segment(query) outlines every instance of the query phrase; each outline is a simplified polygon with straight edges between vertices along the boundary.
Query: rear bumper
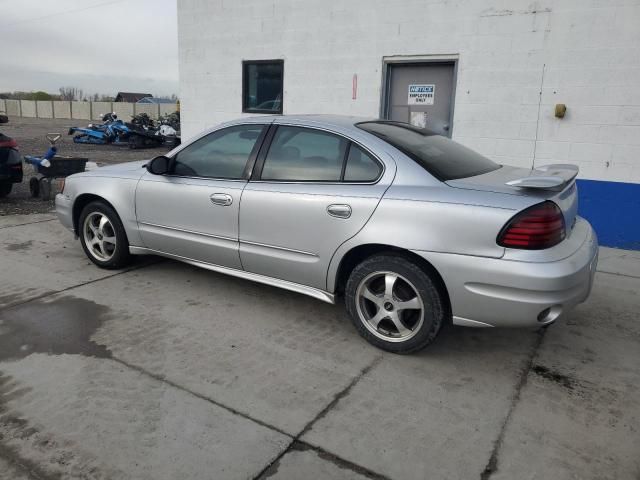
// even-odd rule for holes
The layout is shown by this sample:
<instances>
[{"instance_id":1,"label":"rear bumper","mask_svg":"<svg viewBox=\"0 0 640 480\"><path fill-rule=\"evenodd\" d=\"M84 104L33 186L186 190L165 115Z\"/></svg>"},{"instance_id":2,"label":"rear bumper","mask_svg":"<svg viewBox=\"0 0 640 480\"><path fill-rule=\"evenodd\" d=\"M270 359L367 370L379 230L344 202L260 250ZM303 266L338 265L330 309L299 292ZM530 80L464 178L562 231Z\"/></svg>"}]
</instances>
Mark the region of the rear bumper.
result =
<instances>
[{"instance_id":1,"label":"rear bumper","mask_svg":"<svg viewBox=\"0 0 640 480\"><path fill-rule=\"evenodd\" d=\"M590 293L596 269L598 256L598 244L596 234L586 220L578 218L571 236L561 248L568 254L560 259L554 258L554 252L548 252L553 261L543 261L542 251L532 252L531 261L526 261L526 256L519 254L517 260L504 258L499 259L415 251L433 265L443 277L450 297L454 324L481 327L534 327L550 324L587 299Z\"/></svg>"}]
</instances>

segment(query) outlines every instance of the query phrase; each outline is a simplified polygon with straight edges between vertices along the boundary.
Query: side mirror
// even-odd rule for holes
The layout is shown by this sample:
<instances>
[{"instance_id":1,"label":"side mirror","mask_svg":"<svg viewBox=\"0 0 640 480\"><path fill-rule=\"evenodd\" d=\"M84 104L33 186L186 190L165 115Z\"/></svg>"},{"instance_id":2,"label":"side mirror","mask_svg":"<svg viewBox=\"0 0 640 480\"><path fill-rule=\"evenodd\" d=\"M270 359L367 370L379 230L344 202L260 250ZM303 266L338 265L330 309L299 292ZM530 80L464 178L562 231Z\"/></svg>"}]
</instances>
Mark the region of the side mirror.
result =
<instances>
[{"instance_id":1,"label":"side mirror","mask_svg":"<svg viewBox=\"0 0 640 480\"><path fill-rule=\"evenodd\" d=\"M163 175L168 173L170 159L165 156L158 156L153 159L145 165L147 169L151 174L158 175Z\"/></svg>"}]
</instances>

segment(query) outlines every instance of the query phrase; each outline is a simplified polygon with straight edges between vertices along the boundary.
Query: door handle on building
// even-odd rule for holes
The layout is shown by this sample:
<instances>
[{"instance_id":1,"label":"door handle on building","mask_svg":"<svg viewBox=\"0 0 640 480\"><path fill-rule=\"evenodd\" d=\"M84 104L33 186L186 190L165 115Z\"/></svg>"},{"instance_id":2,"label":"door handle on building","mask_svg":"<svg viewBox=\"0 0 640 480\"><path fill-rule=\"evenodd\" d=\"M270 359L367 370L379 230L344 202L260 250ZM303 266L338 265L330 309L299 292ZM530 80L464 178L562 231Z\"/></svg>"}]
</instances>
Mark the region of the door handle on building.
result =
<instances>
[{"instance_id":1,"label":"door handle on building","mask_svg":"<svg viewBox=\"0 0 640 480\"><path fill-rule=\"evenodd\" d=\"M350 206L345 204L332 204L327 207L328 214L334 217L347 219L351 216L352 210Z\"/></svg>"},{"instance_id":2,"label":"door handle on building","mask_svg":"<svg viewBox=\"0 0 640 480\"><path fill-rule=\"evenodd\" d=\"M227 194L221 193L215 193L209 196L210 200L213 204L223 206L228 206L232 204L233 200L231 196Z\"/></svg>"}]
</instances>

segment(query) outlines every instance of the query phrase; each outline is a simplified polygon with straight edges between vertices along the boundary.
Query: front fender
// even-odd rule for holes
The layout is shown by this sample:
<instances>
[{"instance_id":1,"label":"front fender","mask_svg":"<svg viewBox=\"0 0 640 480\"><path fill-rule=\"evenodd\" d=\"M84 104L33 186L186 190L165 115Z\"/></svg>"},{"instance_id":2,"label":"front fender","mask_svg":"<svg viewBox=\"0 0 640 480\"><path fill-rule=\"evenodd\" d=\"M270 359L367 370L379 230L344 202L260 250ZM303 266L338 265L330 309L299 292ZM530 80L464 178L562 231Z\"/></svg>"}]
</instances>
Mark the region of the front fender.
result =
<instances>
[{"instance_id":1,"label":"front fender","mask_svg":"<svg viewBox=\"0 0 640 480\"><path fill-rule=\"evenodd\" d=\"M99 176L81 176L68 176L65 186L64 195L68 196L72 204L74 227L77 234L77 220L83 205L97 197L109 203L119 215L131 246L145 246L139 233L135 210L135 193L138 179L130 178L115 178Z\"/></svg>"}]
</instances>

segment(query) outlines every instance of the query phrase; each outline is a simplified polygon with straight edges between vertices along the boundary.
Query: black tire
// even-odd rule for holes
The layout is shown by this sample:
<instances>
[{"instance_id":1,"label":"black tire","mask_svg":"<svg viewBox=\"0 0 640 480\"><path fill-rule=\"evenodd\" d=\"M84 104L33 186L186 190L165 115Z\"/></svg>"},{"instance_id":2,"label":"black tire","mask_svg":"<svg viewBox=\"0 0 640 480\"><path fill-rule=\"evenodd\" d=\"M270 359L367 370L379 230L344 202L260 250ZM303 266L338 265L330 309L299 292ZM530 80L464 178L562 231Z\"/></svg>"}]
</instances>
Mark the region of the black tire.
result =
<instances>
[{"instance_id":1,"label":"black tire","mask_svg":"<svg viewBox=\"0 0 640 480\"><path fill-rule=\"evenodd\" d=\"M40 193L40 189L39 180L37 177L31 177L29 181L29 185L30 193L33 198L37 198L38 197Z\"/></svg>"},{"instance_id":2,"label":"black tire","mask_svg":"<svg viewBox=\"0 0 640 480\"><path fill-rule=\"evenodd\" d=\"M40 179L39 184L39 189L42 200L46 201L50 199L51 193L51 179L49 178L44 177Z\"/></svg>"},{"instance_id":3,"label":"black tire","mask_svg":"<svg viewBox=\"0 0 640 480\"><path fill-rule=\"evenodd\" d=\"M129 244L127 236L121 221L114 209L104 202L100 201L94 201L85 206L80 215L78 222L78 232L81 244L84 251L87 256L93 263L102 268L109 269L115 269L122 268L131 262L131 256L129 252ZM87 244L87 238L84 227L87 217L95 214L99 214L106 216L112 227L112 230L115 236L115 248L109 259L102 260L96 256Z\"/></svg>"},{"instance_id":4,"label":"black tire","mask_svg":"<svg viewBox=\"0 0 640 480\"><path fill-rule=\"evenodd\" d=\"M434 273L426 271L403 256L391 253L374 255L363 261L352 270L345 289L345 302L347 311L354 325L362 337L375 346L389 352L403 354L416 352L424 348L434 340L447 319L448 313L446 294L441 289ZM382 296L380 301L384 307L364 299L357 293L367 281L371 282L368 289L372 292L375 281L385 290L386 274L396 275L399 280L392 284L391 293L399 308L400 302L411 299L417 302L419 297L422 309L409 309L409 314L403 313L402 318L406 315L413 316L415 323L411 326L402 321L403 326L407 327L407 339L403 341L401 331L393 332L394 325L389 318L381 320L375 328L364 317L368 315L373 316L372 311L378 313L389 304L389 312L393 312L395 302L386 302ZM409 293L405 299L396 298L396 292L400 293L399 288ZM385 340L392 335L397 335L393 340ZM382 291L377 294L384 296L387 291ZM395 315L400 315L400 308ZM378 283L382 277L382 284ZM421 317L419 311L423 312Z\"/></svg>"},{"instance_id":5,"label":"black tire","mask_svg":"<svg viewBox=\"0 0 640 480\"><path fill-rule=\"evenodd\" d=\"M13 184L10 182L0 182L0 198L3 198L7 196L11 193Z\"/></svg>"}]
</instances>

